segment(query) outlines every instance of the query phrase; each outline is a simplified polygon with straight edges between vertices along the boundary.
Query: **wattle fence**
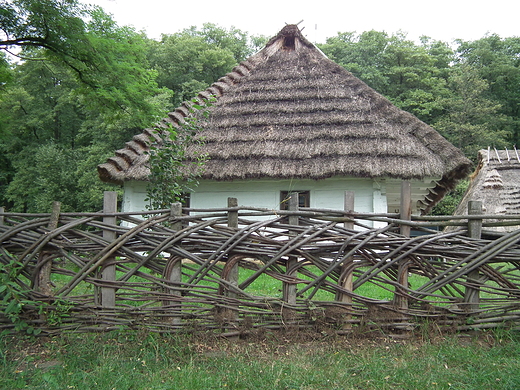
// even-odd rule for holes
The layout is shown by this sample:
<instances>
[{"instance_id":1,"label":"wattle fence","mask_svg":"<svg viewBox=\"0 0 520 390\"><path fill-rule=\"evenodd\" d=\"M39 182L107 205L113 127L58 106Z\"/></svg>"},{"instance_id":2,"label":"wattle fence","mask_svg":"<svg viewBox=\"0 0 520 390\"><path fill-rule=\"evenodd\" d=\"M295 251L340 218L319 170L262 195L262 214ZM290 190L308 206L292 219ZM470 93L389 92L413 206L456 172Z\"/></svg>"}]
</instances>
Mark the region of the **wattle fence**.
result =
<instances>
[{"instance_id":1,"label":"wattle fence","mask_svg":"<svg viewBox=\"0 0 520 390\"><path fill-rule=\"evenodd\" d=\"M293 203L287 211L238 207L236 199L230 198L227 208L206 210L184 209L177 203L170 209L144 213L115 213L115 194L107 192L104 211L99 213L60 213L58 202L50 214L27 214L0 212L0 331L51 334L66 331L83 332L142 328L160 332L185 331L211 331L227 337L278 329L344 333L374 329L395 333L412 331L426 324L433 324L440 330L467 330L520 325L520 230L504 233L486 234L489 226L520 225L520 216L485 216L477 210L464 217L415 217L405 220L394 214L365 214L339 210L298 209ZM439 229L446 226L457 227L449 232Z\"/></svg>"}]
</instances>

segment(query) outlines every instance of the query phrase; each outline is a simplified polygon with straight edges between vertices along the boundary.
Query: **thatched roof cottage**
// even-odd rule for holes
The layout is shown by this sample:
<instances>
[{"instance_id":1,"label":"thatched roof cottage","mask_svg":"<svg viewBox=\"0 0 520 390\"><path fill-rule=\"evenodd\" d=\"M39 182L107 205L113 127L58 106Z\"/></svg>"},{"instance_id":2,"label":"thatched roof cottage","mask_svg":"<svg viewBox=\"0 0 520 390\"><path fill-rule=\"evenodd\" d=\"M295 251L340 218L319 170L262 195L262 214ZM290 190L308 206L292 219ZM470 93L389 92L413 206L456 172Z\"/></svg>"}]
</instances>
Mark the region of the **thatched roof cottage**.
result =
<instances>
[{"instance_id":1,"label":"thatched roof cottage","mask_svg":"<svg viewBox=\"0 0 520 390\"><path fill-rule=\"evenodd\" d=\"M344 190L355 190L356 212L393 212L399 209L401 180L409 180L412 184L413 212L427 212L450 189L469 172L470 160L432 128L407 112L401 110L342 67L330 60L304 37L296 25L287 25L259 52L240 64L198 96L202 99L214 95L217 100L210 110L210 122L203 131L205 142L202 148L209 156L200 184L191 195L191 207L224 207L229 196L237 197L240 204L277 209L287 192L300 191L305 206L342 209ZM147 163L150 142L155 140L154 129L145 129L98 169L101 180L125 185L124 210L144 209L145 183L149 174ZM158 126L177 125L190 113L185 105L172 112Z\"/></svg>"},{"instance_id":2,"label":"thatched roof cottage","mask_svg":"<svg viewBox=\"0 0 520 390\"><path fill-rule=\"evenodd\" d=\"M471 176L471 180L467 190L461 202L455 211L455 215L468 215L468 201L481 201L483 213L489 215L503 215L520 214L520 153L517 149L511 150L486 149L478 151L478 162L476 170ZM485 228L488 230L503 232L517 230L519 226L506 226L500 227Z\"/></svg>"}]
</instances>

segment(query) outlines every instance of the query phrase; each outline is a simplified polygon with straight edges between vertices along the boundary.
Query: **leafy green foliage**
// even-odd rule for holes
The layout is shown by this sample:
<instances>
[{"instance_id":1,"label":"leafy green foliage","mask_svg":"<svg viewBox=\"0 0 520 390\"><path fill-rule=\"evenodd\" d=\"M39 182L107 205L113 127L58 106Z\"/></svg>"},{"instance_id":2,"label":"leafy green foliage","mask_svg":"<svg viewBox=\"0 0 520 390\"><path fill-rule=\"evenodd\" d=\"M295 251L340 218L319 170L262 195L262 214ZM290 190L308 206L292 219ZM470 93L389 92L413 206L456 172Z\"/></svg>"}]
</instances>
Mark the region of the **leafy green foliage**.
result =
<instances>
[{"instance_id":1,"label":"leafy green foliage","mask_svg":"<svg viewBox=\"0 0 520 390\"><path fill-rule=\"evenodd\" d=\"M171 91L157 88L155 80L156 73L149 68L146 58L146 39L129 28L119 28L108 16L98 9L89 11L89 21L84 23L83 35L86 40L75 42L92 48L92 57L84 57L86 73L78 74L79 64L73 68L56 53L45 49L30 47L23 50L26 60L8 69L9 77L0 95L0 169L0 204L16 211L47 211L54 200L62 201L64 211L96 211L102 208L102 192L113 187L99 181L95 167L104 161L134 135L158 119L167 109ZM88 81L91 76L96 84ZM62 39L71 39L69 35Z\"/></svg>"},{"instance_id":2,"label":"leafy green foliage","mask_svg":"<svg viewBox=\"0 0 520 390\"><path fill-rule=\"evenodd\" d=\"M3 28L3 39L0 35L0 50L11 52L15 49L22 49L20 56L25 60L53 60L72 69L81 93L86 97L85 102L98 110L115 109L136 109L147 110L151 108L142 97L157 92L154 72L145 65L145 39L130 28L120 27L99 7L87 7L75 0L60 1L56 0L15 0L11 2L1 1L0 24Z\"/></svg>"},{"instance_id":3,"label":"leafy green foliage","mask_svg":"<svg viewBox=\"0 0 520 390\"><path fill-rule=\"evenodd\" d=\"M510 141L515 145L520 145L520 90L518 86L520 82L520 37L500 38L497 34L492 34L475 41L459 41L457 51L459 63L464 64L474 69L478 76L485 80L489 87L483 92L483 97L499 106L497 113L508 121L502 124L503 129L510 132L511 136Z\"/></svg>"},{"instance_id":4,"label":"leafy green foliage","mask_svg":"<svg viewBox=\"0 0 520 390\"><path fill-rule=\"evenodd\" d=\"M266 40L261 37L248 37L248 34L236 28L232 27L227 30L221 27L211 23L205 23L200 30L193 26L184 30L179 34L176 35L187 37L197 37L202 38L203 41L215 48L228 50L232 53L234 58L237 63L242 61L261 48Z\"/></svg>"},{"instance_id":5,"label":"leafy green foliage","mask_svg":"<svg viewBox=\"0 0 520 390\"><path fill-rule=\"evenodd\" d=\"M469 185L469 179L467 179L459 182L456 188L449 192L432 210L431 215L453 215L456 209L460 203Z\"/></svg>"},{"instance_id":6,"label":"leafy green foliage","mask_svg":"<svg viewBox=\"0 0 520 390\"><path fill-rule=\"evenodd\" d=\"M255 40L249 41L245 32L232 28L228 31L213 24L205 24L202 29L198 30L194 27L187 29L175 34L163 35L160 42L150 41L148 58L152 67L158 72L157 81L159 85L174 91L173 107L179 106L182 102L191 100L191 98L230 71L239 62L243 60L253 52L256 48Z\"/></svg>"},{"instance_id":7,"label":"leafy green foliage","mask_svg":"<svg viewBox=\"0 0 520 390\"><path fill-rule=\"evenodd\" d=\"M90 13L91 20L87 25L87 34L89 49L97 55L92 59L92 64L86 62L89 66L80 78L86 82L78 84L81 88L80 92L85 98L83 102L88 108L97 110L106 114L113 112L117 113L130 110L133 116L141 120L141 124L149 125L151 115L155 120L162 114L151 102L143 97L153 96L162 92L157 86L156 79L156 72L149 67L146 56L147 39L128 27L120 27L106 14L101 9L97 8Z\"/></svg>"},{"instance_id":8,"label":"leafy green foliage","mask_svg":"<svg viewBox=\"0 0 520 390\"><path fill-rule=\"evenodd\" d=\"M57 200L63 203L63 210L73 211L79 206L76 202L73 194L80 191L76 183L76 168L75 163L78 157L74 151L65 149L55 144L45 144L38 147L30 148L25 148L23 157L13 163L17 173L7 189L6 199L11 202L14 210L27 210L32 211L48 209L52 202Z\"/></svg>"},{"instance_id":9,"label":"leafy green foliage","mask_svg":"<svg viewBox=\"0 0 520 390\"><path fill-rule=\"evenodd\" d=\"M490 146L501 148L509 146L509 133L506 129L506 117L500 114L501 105L485 97L488 89L488 82L480 77L473 67L464 64L454 67L448 80L451 88L454 93L445 99L446 114L435 123L436 128L457 147L461 149L470 159L476 160L478 150Z\"/></svg>"},{"instance_id":10,"label":"leafy green foliage","mask_svg":"<svg viewBox=\"0 0 520 390\"><path fill-rule=\"evenodd\" d=\"M95 168L126 140L139 130L142 121L123 111L105 114L90 110L78 100L77 83L70 70L54 62L29 61L17 66L15 72L16 77L9 89L0 100L0 108L5 114L0 119L0 148L2 155L0 162L3 166L2 175L6 180L0 195L3 204L17 211L47 211L54 200L61 201L65 210L100 210L102 203L102 190L110 188L98 180Z\"/></svg>"},{"instance_id":11,"label":"leafy green foliage","mask_svg":"<svg viewBox=\"0 0 520 390\"><path fill-rule=\"evenodd\" d=\"M62 1L58 0L15 0L9 1L1 0L0 5L0 23L3 35L0 41L0 50L8 50L14 47L44 47L70 60L80 60L83 53L78 46L74 45L74 40L84 39L85 27L83 19L88 9L75 0Z\"/></svg>"},{"instance_id":12,"label":"leafy green foliage","mask_svg":"<svg viewBox=\"0 0 520 390\"><path fill-rule=\"evenodd\" d=\"M210 99L202 105L193 100L191 106L191 115L185 118L185 122L176 127L170 127L161 133L162 142L152 145L149 153L150 181L147 187L147 199L150 209L163 209L169 207L172 203L182 201L185 194L192 191L194 186L198 185L198 178L202 173L204 164L207 159L207 155L199 154L193 161L187 161L186 152L190 146L203 143L204 139L199 135L209 116L209 109L215 99Z\"/></svg>"},{"instance_id":13,"label":"leafy green foliage","mask_svg":"<svg viewBox=\"0 0 520 390\"><path fill-rule=\"evenodd\" d=\"M12 77L11 66L5 54L5 53L0 52L0 95L5 91L8 85L8 82L12 80Z\"/></svg>"},{"instance_id":14,"label":"leafy green foliage","mask_svg":"<svg viewBox=\"0 0 520 390\"><path fill-rule=\"evenodd\" d=\"M22 312L25 305L29 304L42 305L42 303L33 301L29 299L27 294L29 288L20 284L18 277L20 270L24 267L21 263L12 258L5 264L0 261L0 312L4 314L14 325L14 330L18 332L22 331L27 333L36 335L42 332L40 330L31 326L23 319ZM5 258L9 258L8 254L4 253Z\"/></svg>"},{"instance_id":15,"label":"leafy green foliage","mask_svg":"<svg viewBox=\"0 0 520 390\"><path fill-rule=\"evenodd\" d=\"M24 316L24 310L27 306L34 312L35 308L50 326L60 326L73 306L73 303L61 298L57 297L50 302L33 299L29 293L32 289L22 281L24 278L20 275L24 267L22 263L13 257L7 252L3 250L0 265L0 312L12 322L14 332L23 332L29 335L37 335L41 333L41 329L30 324ZM8 334L11 330L6 330L4 334Z\"/></svg>"}]
</instances>

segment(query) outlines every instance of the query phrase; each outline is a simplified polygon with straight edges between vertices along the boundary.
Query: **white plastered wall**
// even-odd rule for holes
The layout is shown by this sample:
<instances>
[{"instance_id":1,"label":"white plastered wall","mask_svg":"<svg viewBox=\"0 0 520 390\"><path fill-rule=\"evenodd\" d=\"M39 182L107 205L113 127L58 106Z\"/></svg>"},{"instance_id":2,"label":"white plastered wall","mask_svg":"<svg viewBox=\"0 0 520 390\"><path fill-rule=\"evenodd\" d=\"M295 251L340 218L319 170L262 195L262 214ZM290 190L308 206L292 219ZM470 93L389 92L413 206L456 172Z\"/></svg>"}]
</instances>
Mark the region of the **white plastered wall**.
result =
<instances>
[{"instance_id":1,"label":"white plastered wall","mask_svg":"<svg viewBox=\"0 0 520 390\"><path fill-rule=\"evenodd\" d=\"M239 180L228 182L219 182L202 180L191 196L191 208L208 208L227 207L227 197L234 197L238 199L239 205L266 208L276 210L280 209L280 191L310 191L310 207L314 208L335 209L344 209L344 191L355 191L355 211L362 212L386 212L387 206L384 185L374 183L373 179L337 178L330 178L322 180ZM127 181L125 185L125 189L123 201L123 211L141 211L146 210L146 182L136 181Z\"/></svg>"}]
</instances>

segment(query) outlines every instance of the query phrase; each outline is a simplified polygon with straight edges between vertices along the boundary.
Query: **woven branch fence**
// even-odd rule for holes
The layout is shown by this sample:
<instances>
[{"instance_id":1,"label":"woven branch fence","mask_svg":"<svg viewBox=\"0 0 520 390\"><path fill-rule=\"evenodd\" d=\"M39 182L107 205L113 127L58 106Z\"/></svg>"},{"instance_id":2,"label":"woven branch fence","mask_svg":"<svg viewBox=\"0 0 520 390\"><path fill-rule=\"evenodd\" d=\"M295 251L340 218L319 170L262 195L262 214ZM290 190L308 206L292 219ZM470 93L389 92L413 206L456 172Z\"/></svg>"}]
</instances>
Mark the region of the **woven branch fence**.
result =
<instances>
[{"instance_id":1,"label":"woven branch fence","mask_svg":"<svg viewBox=\"0 0 520 390\"><path fill-rule=\"evenodd\" d=\"M447 330L465 330L520 325L520 230L480 238L480 226L520 225L520 216L498 217L478 214L464 217L416 217L406 221L393 214L362 214L349 211L308 209L279 211L238 207L235 199L230 198L228 208L205 210L183 209L176 203L171 210L140 213L115 213L115 198L108 193L103 213L60 213L58 203L50 214L24 214L0 212L0 274L5 287L0 287L5 307L14 299L20 310L5 310L0 316L0 330L16 331L20 322L45 334L67 331L84 332L131 328L144 328L159 332L204 330L230 336L274 329L319 329L341 333L375 328L398 333L412 330L426 323ZM437 232L437 226L460 226L453 231ZM412 238L402 233L404 227L412 230Z\"/></svg>"}]
</instances>

